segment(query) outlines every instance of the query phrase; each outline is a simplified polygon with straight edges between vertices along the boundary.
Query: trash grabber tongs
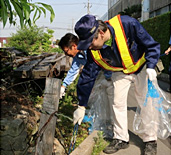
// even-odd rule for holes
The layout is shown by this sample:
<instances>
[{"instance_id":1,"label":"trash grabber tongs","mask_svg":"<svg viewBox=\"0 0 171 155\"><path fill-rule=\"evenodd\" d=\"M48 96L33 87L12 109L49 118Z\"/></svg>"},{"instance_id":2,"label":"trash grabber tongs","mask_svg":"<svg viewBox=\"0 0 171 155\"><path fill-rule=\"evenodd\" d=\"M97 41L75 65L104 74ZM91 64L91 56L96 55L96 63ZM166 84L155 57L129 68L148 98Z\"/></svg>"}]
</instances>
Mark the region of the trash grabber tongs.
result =
<instances>
[{"instance_id":1,"label":"trash grabber tongs","mask_svg":"<svg viewBox=\"0 0 171 155\"><path fill-rule=\"evenodd\" d=\"M72 148L72 151L74 150L75 147L76 139L77 138L77 131L78 131L78 127L79 126L78 123L77 123L74 125L74 131L73 131L73 134L71 139L71 143L69 148L68 155L70 154L71 151L71 148ZM72 148L73 147L73 148Z\"/></svg>"}]
</instances>

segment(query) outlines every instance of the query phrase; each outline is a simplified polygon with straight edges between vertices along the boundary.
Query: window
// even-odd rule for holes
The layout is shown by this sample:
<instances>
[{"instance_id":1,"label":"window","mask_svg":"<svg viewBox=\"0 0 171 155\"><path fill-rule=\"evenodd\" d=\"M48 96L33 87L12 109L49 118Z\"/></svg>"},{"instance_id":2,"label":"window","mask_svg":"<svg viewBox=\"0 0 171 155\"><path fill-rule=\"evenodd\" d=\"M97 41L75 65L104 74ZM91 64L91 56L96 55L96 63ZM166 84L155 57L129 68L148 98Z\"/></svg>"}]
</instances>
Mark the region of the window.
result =
<instances>
[{"instance_id":1,"label":"window","mask_svg":"<svg viewBox=\"0 0 171 155\"><path fill-rule=\"evenodd\" d=\"M108 1L109 3L109 9L119 1L120 0L110 0Z\"/></svg>"},{"instance_id":2,"label":"window","mask_svg":"<svg viewBox=\"0 0 171 155\"><path fill-rule=\"evenodd\" d=\"M7 41L3 39L3 45L7 43Z\"/></svg>"}]
</instances>

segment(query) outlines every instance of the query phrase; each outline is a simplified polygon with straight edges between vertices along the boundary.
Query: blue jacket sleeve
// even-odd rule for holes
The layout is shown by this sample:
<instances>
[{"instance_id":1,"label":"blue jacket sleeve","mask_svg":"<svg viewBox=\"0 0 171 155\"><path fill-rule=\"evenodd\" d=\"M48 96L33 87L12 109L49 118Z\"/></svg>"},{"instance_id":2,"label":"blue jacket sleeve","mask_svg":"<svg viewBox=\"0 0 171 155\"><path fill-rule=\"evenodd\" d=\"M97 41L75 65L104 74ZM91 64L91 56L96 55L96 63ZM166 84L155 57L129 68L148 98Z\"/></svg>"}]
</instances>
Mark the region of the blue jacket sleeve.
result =
<instances>
[{"instance_id":1,"label":"blue jacket sleeve","mask_svg":"<svg viewBox=\"0 0 171 155\"><path fill-rule=\"evenodd\" d=\"M143 27L136 19L132 18L131 24L132 26L130 28L133 32L135 38L135 42L136 41L138 45L141 45L138 47L143 47L143 48L145 52L145 56L147 68L152 68L154 69L158 61L160 54L160 44L153 39Z\"/></svg>"},{"instance_id":2,"label":"blue jacket sleeve","mask_svg":"<svg viewBox=\"0 0 171 155\"><path fill-rule=\"evenodd\" d=\"M94 85L94 83L98 74L101 69L93 60L91 56L91 54L89 50L87 53L87 62L83 69L78 81L77 88L77 94L79 102L80 107L81 106L85 106L86 108L88 100L92 89Z\"/></svg>"},{"instance_id":3,"label":"blue jacket sleeve","mask_svg":"<svg viewBox=\"0 0 171 155\"><path fill-rule=\"evenodd\" d=\"M70 69L67 74L67 75L63 81L63 84L62 85L66 87L72 83L76 78L78 74L80 67L81 64L76 60L78 59L73 58L73 61Z\"/></svg>"}]
</instances>

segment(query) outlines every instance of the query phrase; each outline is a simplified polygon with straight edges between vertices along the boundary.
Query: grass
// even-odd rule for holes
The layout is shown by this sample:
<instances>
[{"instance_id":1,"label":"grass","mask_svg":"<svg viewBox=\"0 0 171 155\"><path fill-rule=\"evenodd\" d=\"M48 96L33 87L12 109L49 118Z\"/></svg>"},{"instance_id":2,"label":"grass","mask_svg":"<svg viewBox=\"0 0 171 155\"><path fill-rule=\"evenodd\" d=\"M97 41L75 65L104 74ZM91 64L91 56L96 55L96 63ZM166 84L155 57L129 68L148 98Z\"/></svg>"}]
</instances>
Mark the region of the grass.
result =
<instances>
[{"instance_id":1,"label":"grass","mask_svg":"<svg viewBox=\"0 0 171 155\"><path fill-rule=\"evenodd\" d=\"M57 123L57 125L55 137L60 141L63 143L63 147L64 147L67 153L68 153L69 148L71 143L71 140L74 128L73 121L72 122L73 114L74 110L76 110L78 101L77 99L76 92L76 85L78 80L78 76L77 79L70 85L68 87L66 91L66 95L61 99L60 99L59 103L58 114L60 114ZM81 123L81 124L78 129L77 137L75 145L75 149L76 148L87 138L89 134L88 129L90 125L88 124L90 123ZM99 155L100 153L109 143L104 140L103 137L103 133L104 132L100 131L98 133L98 138L94 139L95 140L95 144L93 150L92 155Z\"/></svg>"},{"instance_id":2,"label":"grass","mask_svg":"<svg viewBox=\"0 0 171 155\"><path fill-rule=\"evenodd\" d=\"M103 137L103 133L104 132L100 131L97 133L98 137L93 140L95 140L95 144L93 148L92 154L90 155L99 155L102 150L110 143L106 141L105 141Z\"/></svg>"},{"instance_id":3,"label":"grass","mask_svg":"<svg viewBox=\"0 0 171 155\"><path fill-rule=\"evenodd\" d=\"M72 84L67 87L66 94L59 102L58 113L59 114L58 117L57 125L55 137L60 141L63 143L63 147L64 147L67 153L68 153L69 148L71 143L71 140L74 128L73 121L73 113L77 108L77 104L78 102L76 94L76 86L78 79L78 77ZM75 144L75 148L84 141L84 140L88 135L88 130L89 124L87 123L81 123L81 124L78 129L76 142Z\"/></svg>"}]
</instances>

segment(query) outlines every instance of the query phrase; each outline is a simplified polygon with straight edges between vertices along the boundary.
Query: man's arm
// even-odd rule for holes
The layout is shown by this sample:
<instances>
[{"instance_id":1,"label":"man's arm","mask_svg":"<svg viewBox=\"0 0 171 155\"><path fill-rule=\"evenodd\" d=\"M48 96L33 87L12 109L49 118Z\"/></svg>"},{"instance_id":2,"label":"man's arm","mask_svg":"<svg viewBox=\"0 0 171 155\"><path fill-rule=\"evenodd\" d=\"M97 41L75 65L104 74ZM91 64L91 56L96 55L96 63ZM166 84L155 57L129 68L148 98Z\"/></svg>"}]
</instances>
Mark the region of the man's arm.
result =
<instances>
[{"instance_id":1,"label":"man's arm","mask_svg":"<svg viewBox=\"0 0 171 155\"><path fill-rule=\"evenodd\" d=\"M66 87L72 83L76 78L79 72L80 67L80 63L77 61L78 60L74 58L70 69L67 74L67 75L63 81L63 82L62 86Z\"/></svg>"},{"instance_id":2,"label":"man's arm","mask_svg":"<svg viewBox=\"0 0 171 155\"><path fill-rule=\"evenodd\" d=\"M168 48L165 52L166 56L167 55L170 53L171 49L171 36L169 42L169 47Z\"/></svg>"},{"instance_id":3,"label":"man's arm","mask_svg":"<svg viewBox=\"0 0 171 155\"><path fill-rule=\"evenodd\" d=\"M89 50L87 53L87 62L83 69L81 74L79 78L79 80L77 86L77 96L79 101L79 105L81 106L85 106L86 108L88 100L92 89L94 85L94 83L98 74L98 73L101 69L93 60L91 56L91 54Z\"/></svg>"},{"instance_id":4,"label":"man's arm","mask_svg":"<svg viewBox=\"0 0 171 155\"><path fill-rule=\"evenodd\" d=\"M160 54L160 44L153 39L143 27L136 19L133 19L132 26L135 36L134 35L136 43L144 47L145 51L145 56L147 68L151 68L154 69L158 61Z\"/></svg>"},{"instance_id":5,"label":"man's arm","mask_svg":"<svg viewBox=\"0 0 171 155\"><path fill-rule=\"evenodd\" d=\"M143 27L136 19L133 19L133 22L130 24L133 25L134 35L136 43L138 44L138 48L142 48L141 50L143 53L142 49L144 50L145 54L146 64L146 68L147 66L146 72L150 81L152 81L156 80L157 73L156 73L155 69L154 69L158 61L160 54L160 44L153 39Z\"/></svg>"},{"instance_id":6,"label":"man's arm","mask_svg":"<svg viewBox=\"0 0 171 155\"><path fill-rule=\"evenodd\" d=\"M77 94L79 102L78 108L74 111L73 116L73 122L74 124L78 123L80 125L84 117L87 104L90 94L94 84L96 78L98 74L98 73L101 69L93 60L91 57L90 50L87 54L87 62L83 69L81 74L79 78L79 80L77 86Z\"/></svg>"},{"instance_id":7,"label":"man's arm","mask_svg":"<svg viewBox=\"0 0 171 155\"><path fill-rule=\"evenodd\" d=\"M76 60L78 59L76 58L74 58L70 69L67 74L67 75L63 81L60 92L60 97L61 99L64 95L65 97L65 91L66 87L72 83L76 78L79 72L80 66L80 62Z\"/></svg>"}]
</instances>

